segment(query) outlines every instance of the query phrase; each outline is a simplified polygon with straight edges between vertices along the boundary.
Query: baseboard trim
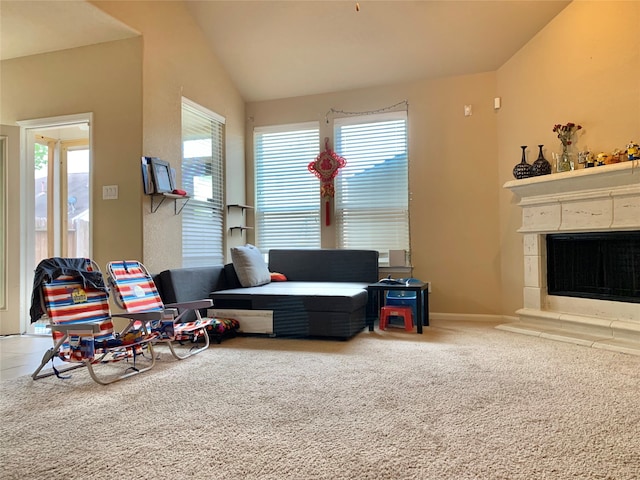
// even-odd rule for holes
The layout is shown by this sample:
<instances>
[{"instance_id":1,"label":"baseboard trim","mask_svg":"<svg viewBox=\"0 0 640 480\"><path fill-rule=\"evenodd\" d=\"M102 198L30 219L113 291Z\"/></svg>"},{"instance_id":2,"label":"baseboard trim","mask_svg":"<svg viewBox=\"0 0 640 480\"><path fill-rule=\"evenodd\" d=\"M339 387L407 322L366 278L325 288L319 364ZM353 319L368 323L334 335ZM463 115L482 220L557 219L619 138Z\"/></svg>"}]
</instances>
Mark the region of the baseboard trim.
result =
<instances>
[{"instance_id":1,"label":"baseboard trim","mask_svg":"<svg viewBox=\"0 0 640 480\"><path fill-rule=\"evenodd\" d=\"M518 319L514 322L504 323L496 326L497 329L514 333L521 334L578 345L634 355L640 355L640 339L637 333L629 332L625 335L613 336L610 331L603 335L602 329L591 329L569 324L552 325L543 321L522 321Z\"/></svg>"},{"instance_id":2,"label":"baseboard trim","mask_svg":"<svg viewBox=\"0 0 640 480\"><path fill-rule=\"evenodd\" d=\"M502 315L482 314L451 313L438 313L430 312L429 318L435 320L447 320L468 321L491 322L500 322L517 320L517 318Z\"/></svg>"}]
</instances>

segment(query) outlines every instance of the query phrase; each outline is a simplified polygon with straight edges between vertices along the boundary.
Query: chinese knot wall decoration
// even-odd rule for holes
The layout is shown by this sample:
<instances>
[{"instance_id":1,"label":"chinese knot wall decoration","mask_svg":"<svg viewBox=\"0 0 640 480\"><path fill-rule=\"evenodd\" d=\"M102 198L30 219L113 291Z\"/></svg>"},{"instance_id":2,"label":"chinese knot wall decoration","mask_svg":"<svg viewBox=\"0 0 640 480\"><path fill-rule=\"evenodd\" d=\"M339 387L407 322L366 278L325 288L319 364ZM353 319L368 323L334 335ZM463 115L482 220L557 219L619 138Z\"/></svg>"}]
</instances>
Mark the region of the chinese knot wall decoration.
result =
<instances>
[{"instance_id":1,"label":"chinese knot wall decoration","mask_svg":"<svg viewBox=\"0 0 640 480\"><path fill-rule=\"evenodd\" d=\"M337 175L339 169L344 167L347 163L345 159L337 154L329 148L329 138L325 137L325 150L319 154L315 160L308 165L308 170L321 180L321 195L325 202L325 222L327 226L330 225L330 200L335 196L334 179Z\"/></svg>"}]
</instances>

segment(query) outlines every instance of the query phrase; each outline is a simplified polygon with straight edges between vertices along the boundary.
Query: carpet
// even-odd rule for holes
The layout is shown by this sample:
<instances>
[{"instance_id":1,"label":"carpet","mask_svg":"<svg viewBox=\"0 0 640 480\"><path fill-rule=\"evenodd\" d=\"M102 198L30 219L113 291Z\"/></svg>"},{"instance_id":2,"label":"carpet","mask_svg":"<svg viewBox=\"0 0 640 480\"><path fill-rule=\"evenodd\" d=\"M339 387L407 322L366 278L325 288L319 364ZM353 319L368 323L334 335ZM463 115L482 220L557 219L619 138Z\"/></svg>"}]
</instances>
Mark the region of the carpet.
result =
<instances>
[{"instance_id":1,"label":"carpet","mask_svg":"<svg viewBox=\"0 0 640 480\"><path fill-rule=\"evenodd\" d=\"M208 351L179 363L163 352L153 371L105 387L95 384L84 369L76 370L68 381L51 377L33 382L29 376L0 383L0 477L4 479L423 479L640 479L640 357L504 332L485 322L437 321L421 335L397 329L361 333L349 341L239 337L212 346Z\"/></svg>"}]
</instances>

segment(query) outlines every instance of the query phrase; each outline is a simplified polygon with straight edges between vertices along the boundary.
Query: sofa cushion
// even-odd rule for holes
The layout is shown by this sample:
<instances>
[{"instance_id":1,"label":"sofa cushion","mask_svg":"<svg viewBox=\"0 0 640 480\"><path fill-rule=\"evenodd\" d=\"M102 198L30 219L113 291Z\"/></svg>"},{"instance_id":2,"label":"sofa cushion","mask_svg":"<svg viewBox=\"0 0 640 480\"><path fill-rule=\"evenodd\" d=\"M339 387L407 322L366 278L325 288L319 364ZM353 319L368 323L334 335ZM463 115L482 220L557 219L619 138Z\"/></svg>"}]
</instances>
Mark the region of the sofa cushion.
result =
<instances>
[{"instance_id":1,"label":"sofa cushion","mask_svg":"<svg viewBox=\"0 0 640 480\"><path fill-rule=\"evenodd\" d=\"M274 282L286 281L288 280L286 276L284 274L277 272L272 272L270 273L271 277L271 281Z\"/></svg>"},{"instance_id":2,"label":"sofa cushion","mask_svg":"<svg viewBox=\"0 0 640 480\"><path fill-rule=\"evenodd\" d=\"M231 256L233 265L241 285L244 287L253 287L269 283L271 280L270 272L264 259L258 248L250 244L246 244L248 245L231 248Z\"/></svg>"},{"instance_id":3,"label":"sofa cushion","mask_svg":"<svg viewBox=\"0 0 640 480\"><path fill-rule=\"evenodd\" d=\"M215 306L221 308L240 308L260 310L271 310L284 308L293 309L297 307L302 308L307 311L330 312L352 312L365 307L368 299L367 283L347 282L278 282L251 288L228 289L211 293Z\"/></svg>"},{"instance_id":4,"label":"sofa cushion","mask_svg":"<svg viewBox=\"0 0 640 480\"><path fill-rule=\"evenodd\" d=\"M372 283L378 281L379 277L378 266L378 252L373 250L329 249L270 249L269 254L269 271L279 272L285 275L289 281L332 282L363 282Z\"/></svg>"},{"instance_id":5,"label":"sofa cushion","mask_svg":"<svg viewBox=\"0 0 640 480\"><path fill-rule=\"evenodd\" d=\"M223 289L239 288L243 286L240 283L232 262L224 265L224 275L225 285Z\"/></svg>"},{"instance_id":6,"label":"sofa cushion","mask_svg":"<svg viewBox=\"0 0 640 480\"><path fill-rule=\"evenodd\" d=\"M211 292L225 287L223 275L223 266L218 266L178 268L163 271L158 276L160 281L156 284L159 288L163 302L167 304L194 301L209 298ZM184 321L193 321L195 318L195 312L189 312ZM206 311L200 313L206 313Z\"/></svg>"}]
</instances>

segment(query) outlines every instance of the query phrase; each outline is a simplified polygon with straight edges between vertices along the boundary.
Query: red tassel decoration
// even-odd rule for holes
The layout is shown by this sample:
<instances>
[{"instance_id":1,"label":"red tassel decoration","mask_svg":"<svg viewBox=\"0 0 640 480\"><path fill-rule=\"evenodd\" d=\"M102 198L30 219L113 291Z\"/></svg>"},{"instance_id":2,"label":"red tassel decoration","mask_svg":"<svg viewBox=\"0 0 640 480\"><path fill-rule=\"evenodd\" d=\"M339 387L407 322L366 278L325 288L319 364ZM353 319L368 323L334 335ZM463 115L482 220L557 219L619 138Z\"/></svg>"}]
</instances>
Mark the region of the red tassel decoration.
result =
<instances>
[{"instance_id":1,"label":"red tassel decoration","mask_svg":"<svg viewBox=\"0 0 640 480\"><path fill-rule=\"evenodd\" d=\"M330 208L329 201L328 199L325 203L325 222L326 226L329 226L330 224Z\"/></svg>"}]
</instances>

